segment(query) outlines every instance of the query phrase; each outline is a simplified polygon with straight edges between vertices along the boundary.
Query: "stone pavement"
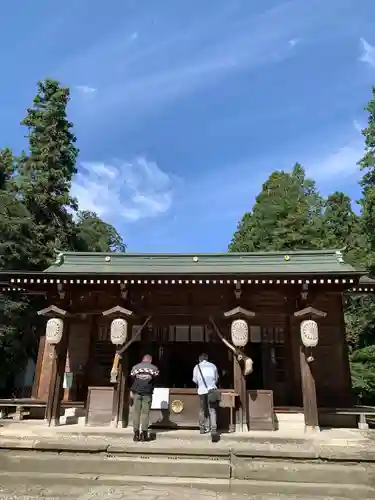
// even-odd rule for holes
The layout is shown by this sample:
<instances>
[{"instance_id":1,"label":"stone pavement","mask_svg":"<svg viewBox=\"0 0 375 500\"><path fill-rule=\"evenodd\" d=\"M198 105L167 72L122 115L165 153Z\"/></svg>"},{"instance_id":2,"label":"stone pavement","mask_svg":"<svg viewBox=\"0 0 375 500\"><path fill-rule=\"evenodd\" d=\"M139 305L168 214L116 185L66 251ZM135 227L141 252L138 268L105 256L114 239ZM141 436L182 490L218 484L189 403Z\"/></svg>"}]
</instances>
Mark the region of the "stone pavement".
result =
<instances>
[{"instance_id":1,"label":"stone pavement","mask_svg":"<svg viewBox=\"0 0 375 500\"><path fill-rule=\"evenodd\" d=\"M73 500L168 500L260 500L294 500L302 498L294 495L275 494L265 495L253 495L229 493L217 493L213 491L193 488L183 488L179 487L155 485L143 486L139 485L108 487L101 486L95 487L88 487L74 486L67 484L55 484L51 486L20 484L18 483L8 487L4 486L0 486L0 500ZM337 497L332 497L324 496L324 500L341 500ZM363 496L361 500L367 500Z\"/></svg>"}]
</instances>

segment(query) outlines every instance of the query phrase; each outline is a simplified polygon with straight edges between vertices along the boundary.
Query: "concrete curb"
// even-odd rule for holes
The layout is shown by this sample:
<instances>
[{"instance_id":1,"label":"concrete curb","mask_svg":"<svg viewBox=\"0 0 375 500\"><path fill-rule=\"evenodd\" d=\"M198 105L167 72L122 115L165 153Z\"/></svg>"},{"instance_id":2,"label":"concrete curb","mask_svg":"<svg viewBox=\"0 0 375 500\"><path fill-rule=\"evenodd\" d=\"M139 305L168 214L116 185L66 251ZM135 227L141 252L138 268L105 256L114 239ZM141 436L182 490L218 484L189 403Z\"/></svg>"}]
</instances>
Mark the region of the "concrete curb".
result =
<instances>
[{"instance_id":1,"label":"concrete curb","mask_svg":"<svg viewBox=\"0 0 375 500\"><path fill-rule=\"evenodd\" d=\"M28 437L24 439L2 439L0 443L0 450L8 450L50 452L69 454L99 454L131 456L139 455L153 457L168 456L197 458L204 457L215 459L229 459L232 455L244 460L257 459L278 459L303 461L352 462L356 463L365 462L375 462L375 450L369 447L339 446L332 446L315 443L310 443L304 447L290 444L282 446L278 445L254 443L254 447L249 443L237 444L230 446L224 443L218 443L214 445L208 442L186 446L182 443L164 443L170 446L163 446L157 443L132 443L116 444L98 440L72 440L67 437L63 439L41 439L36 437L32 438Z\"/></svg>"},{"instance_id":2,"label":"concrete curb","mask_svg":"<svg viewBox=\"0 0 375 500\"><path fill-rule=\"evenodd\" d=\"M320 499L335 498L342 500L356 500L360 498L364 500L375 499L375 489L364 485L342 484L333 484L295 483L274 481L211 479L179 478L175 477L137 477L122 475L118 476L102 474L98 475L88 474L69 474L63 473L46 475L42 473L36 474L0 472L0 481L2 485L12 484L16 481L27 481L28 483L48 485L65 484L81 486L85 489L89 486L116 486L137 484L159 486L169 486L191 488L203 488L212 492L246 494L248 498L257 497L261 495L276 495L281 500L282 498L290 500L294 498L310 500L314 498Z\"/></svg>"}]
</instances>

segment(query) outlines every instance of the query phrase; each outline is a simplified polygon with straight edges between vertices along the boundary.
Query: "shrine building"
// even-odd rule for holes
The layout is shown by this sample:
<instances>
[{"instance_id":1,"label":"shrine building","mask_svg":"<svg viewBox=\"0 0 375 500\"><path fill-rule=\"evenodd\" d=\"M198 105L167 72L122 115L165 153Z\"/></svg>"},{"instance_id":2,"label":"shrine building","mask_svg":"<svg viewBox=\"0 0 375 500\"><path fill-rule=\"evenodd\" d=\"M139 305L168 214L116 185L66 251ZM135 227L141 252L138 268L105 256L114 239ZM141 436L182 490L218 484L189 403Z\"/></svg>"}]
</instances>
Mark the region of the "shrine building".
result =
<instances>
[{"instance_id":1,"label":"shrine building","mask_svg":"<svg viewBox=\"0 0 375 500\"><path fill-rule=\"evenodd\" d=\"M32 398L45 404L45 417L49 425L59 424L66 406L80 409L81 422L87 425L125 427L131 424L130 368L145 354L151 354L160 371L152 405L151 419L154 426L164 428L197 428L199 401L192 378L193 367L203 351L219 369L221 398L219 424L222 430L274 430L290 421L301 425L301 430L316 430L335 421L335 409L354 407L343 311L344 293L372 293L375 285L345 261L340 251L332 250L307 251L193 254L84 253L66 252L58 254L55 263L43 272L27 271L1 272L0 277L2 292L36 294L44 297L44 308L37 313L43 320Z\"/></svg>"}]
</instances>

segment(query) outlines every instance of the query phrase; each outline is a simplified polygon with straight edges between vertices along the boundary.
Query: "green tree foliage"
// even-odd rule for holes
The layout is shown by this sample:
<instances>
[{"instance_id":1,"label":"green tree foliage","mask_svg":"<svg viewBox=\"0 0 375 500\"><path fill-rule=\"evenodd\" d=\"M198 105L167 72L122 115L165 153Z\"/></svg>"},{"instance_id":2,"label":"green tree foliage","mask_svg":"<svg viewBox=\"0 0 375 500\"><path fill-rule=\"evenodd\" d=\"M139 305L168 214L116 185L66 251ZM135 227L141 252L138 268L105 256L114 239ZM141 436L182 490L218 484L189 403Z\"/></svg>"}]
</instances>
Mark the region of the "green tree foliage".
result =
<instances>
[{"instance_id":1,"label":"green tree foliage","mask_svg":"<svg viewBox=\"0 0 375 500\"><path fill-rule=\"evenodd\" d=\"M305 172L301 165L296 163L291 173L280 171L274 171L263 185L261 193L257 196L252 211L245 214L239 224L229 247L229 251L263 251L272 250L320 248L325 244L322 235L324 229L322 213L323 207L323 200L318 192L314 181L306 177Z\"/></svg>"},{"instance_id":2,"label":"green tree foliage","mask_svg":"<svg viewBox=\"0 0 375 500\"><path fill-rule=\"evenodd\" d=\"M80 211L78 215L76 226L77 230L77 244L79 250L86 251L105 252L110 250L116 252L125 252L126 246L122 238L113 226L101 220L95 213L87 211Z\"/></svg>"},{"instance_id":3,"label":"green tree foliage","mask_svg":"<svg viewBox=\"0 0 375 500\"><path fill-rule=\"evenodd\" d=\"M33 227L28 211L22 202L16 198L12 185L12 181L16 171L16 161L10 149L4 149L0 154L0 269L19 269L28 264L27 252L32 251L33 241ZM29 332L22 328L27 322L29 307L29 302L26 297L20 297L12 293L0 294L0 387L5 384L16 366L22 366L27 358L28 339L30 338Z\"/></svg>"},{"instance_id":4,"label":"green tree foliage","mask_svg":"<svg viewBox=\"0 0 375 500\"><path fill-rule=\"evenodd\" d=\"M335 192L324 199L320 195L313 180L307 178L303 169L299 164L295 165L291 173L280 171L273 172L264 184L261 192L257 197L251 212L245 213L237 228L229 247L229 251L256 251L302 249L336 248L343 249L347 261L359 269L369 268L375 254L375 91L374 95L367 108L369 115L369 125L363 132L365 139L365 154L360 164L365 173L361 183L363 190L362 207L363 215L359 216L353 211L351 199L343 192ZM375 362L373 357L375 346L375 299L371 296L352 296L345 299L345 317L352 372L353 389L363 402L375 402Z\"/></svg>"},{"instance_id":5,"label":"green tree foliage","mask_svg":"<svg viewBox=\"0 0 375 500\"><path fill-rule=\"evenodd\" d=\"M76 139L72 131L72 126L67 117L67 107L69 100L69 89L63 87L55 80L47 79L38 83L36 97L22 124L27 128L28 150L16 158L8 148L0 152L0 270L43 270L54 260L56 250L109 251L125 251L125 245L114 227L102 221L94 212L78 212L77 201L70 195L72 182L77 171L76 164L78 150L75 145ZM41 306L38 302L38 297L29 297L11 292L0 294L0 387L21 369L28 356L36 353L37 339L35 326L38 320L36 312Z\"/></svg>"},{"instance_id":6,"label":"green tree foliage","mask_svg":"<svg viewBox=\"0 0 375 500\"><path fill-rule=\"evenodd\" d=\"M361 131L365 141L365 153L359 162L359 165L364 174L360 183L362 188L362 196L361 200L362 210L362 222L364 230L368 240L371 252L371 271L374 271L375 243L375 86L372 89L372 97L365 109L368 113L368 126Z\"/></svg>"},{"instance_id":7,"label":"green tree foliage","mask_svg":"<svg viewBox=\"0 0 375 500\"><path fill-rule=\"evenodd\" d=\"M365 297L352 297L347 300L346 314L347 334L348 341L351 352L350 356L352 373L353 388L362 401L368 403L375 404L375 299L372 295ZM368 268L370 274L374 277L375 267L375 87L373 87L371 99L365 109L368 114L368 125L361 131L364 138L364 154L358 163L364 173L360 183L362 190L362 197L360 201L362 209L360 221L363 237L358 246L365 249L366 257L357 258L358 263Z\"/></svg>"},{"instance_id":8,"label":"green tree foliage","mask_svg":"<svg viewBox=\"0 0 375 500\"><path fill-rule=\"evenodd\" d=\"M368 243L363 231L361 223L361 218L353 211L351 198L342 192L335 192L329 195L325 201L324 218L323 222L324 226L325 240L325 246L328 248L339 248L344 250L346 261L357 267L366 269L368 261Z\"/></svg>"},{"instance_id":9,"label":"green tree foliage","mask_svg":"<svg viewBox=\"0 0 375 500\"><path fill-rule=\"evenodd\" d=\"M72 125L67 118L67 107L69 100L69 89L61 87L56 80L47 79L38 83L37 94L34 100L33 107L27 110L27 114L22 123L28 129L29 153L19 162L16 180L16 185L19 195L30 214L34 225L34 237L39 246L39 266L46 268L55 255L55 249L63 250L73 249L75 233L72 211L77 209L77 203L70 194L72 180L77 171L76 164L78 150L75 146L76 139L72 131Z\"/></svg>"}]
</instances>

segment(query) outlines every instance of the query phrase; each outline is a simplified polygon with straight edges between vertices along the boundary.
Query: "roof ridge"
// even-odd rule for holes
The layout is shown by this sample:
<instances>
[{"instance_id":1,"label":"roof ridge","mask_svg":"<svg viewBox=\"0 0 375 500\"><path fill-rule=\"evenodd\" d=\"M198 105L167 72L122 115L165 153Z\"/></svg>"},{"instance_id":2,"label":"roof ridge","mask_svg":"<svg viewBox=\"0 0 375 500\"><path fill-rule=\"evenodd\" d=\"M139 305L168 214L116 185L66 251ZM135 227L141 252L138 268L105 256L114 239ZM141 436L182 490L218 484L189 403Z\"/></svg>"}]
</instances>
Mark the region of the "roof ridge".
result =
<instances>
[{"instance_id":1,"label":"roof ridge","mask_svg":"<svg viewBox=\"0 0 375 500\"><path fill-rule=\"evenodd\" d=\"M90 252L68 251L59 252L59 255L70 256L95 256L93 255L104 256L111 255L109 256L144 257L192 257L196 256L209 257L236 257L243 256L292 255L336 255L342 252L342 249L333 248L331 249L310 249L292 250L268 251L240 252L199 252L195 253L191 252L150 252L114 252L110 251L106 252Z\"/></svg>"}]
</instances>

